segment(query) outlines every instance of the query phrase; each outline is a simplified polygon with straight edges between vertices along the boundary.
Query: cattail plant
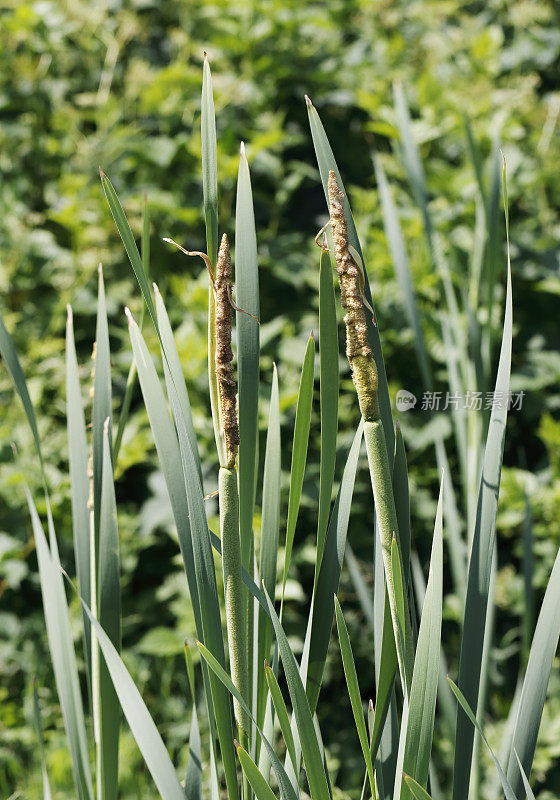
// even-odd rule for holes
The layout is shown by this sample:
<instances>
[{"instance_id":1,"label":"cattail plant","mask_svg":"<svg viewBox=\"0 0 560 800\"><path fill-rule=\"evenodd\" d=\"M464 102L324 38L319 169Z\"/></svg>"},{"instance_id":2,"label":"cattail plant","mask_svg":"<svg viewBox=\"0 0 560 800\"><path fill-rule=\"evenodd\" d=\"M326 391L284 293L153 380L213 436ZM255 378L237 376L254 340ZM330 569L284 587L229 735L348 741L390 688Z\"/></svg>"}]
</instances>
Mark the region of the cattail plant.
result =
<instances>
[{"instance_id":1,"label":"cattail plant","mask_svg":"<svg viewBox=\"0 0 560 800\"><path fill-rule=\"evenodd\" d=\"M348 197L317 111L307 98L310 126L331 225L319 261L320 467L315 570L302 656L297 661L283 626L283 610L306 465L314 383L315 341L311 335L305 349L295 415L286 520L281 519L281 439L278 371L273 372L262 484L257 467L259 376L259 285L256 237L248 159L241 146L236 203L234 269L226 234L218 247L218 164L210 68L205 57L202 96L202 164L206 252L184 252L203 256L209 275L208 332L209 395L217 448L220 537L209 531L200 458L185 380L162 294L149 284L149 216L145 203L141 255L114 186L102 171L103 191L137 279L161 351L162 381L138 323L126 309L133 360L113 445L109 341L102 271L99 277L91 446L87 439L70 309L67 324L67 413L77 591L82 606L88 703L84 710L63 575L36 420L22 370L11 339L0 317L0 351L24 406L42 471L47 513L47 536L30 492L26 492L36 545L48 640L79 800L115 800L118 796L118 740L120 705L162 800L226 796L231 800L299 800L305 791L314 800L330 800L348 787L334 786L319 720L321 687L334 620L363 767L361 800L467 799L472 791L480 797L480 762L474 731L489 748L481 724L485 709L497 511L507 409L497 405L481 424L470 415L453 418L454 442L461 465L459 490L450 479L446 440L434 433L434 453L442 479L434 526L428 579L425 585L411 530L408 476L403 436L392 415L378 320ZM113 475L137 375L176 525L196 627L203 704L197 705L193 644L186 643L185 654L192 705L187 772L182 783L149 712L120 655L120 610L117 512ZM508 731L495 761L499 795L514 800L534 797L529 781L548 680L560 632L560 560L557 556L527 655L518 702L512 705ZM469 304L480 297L479 284L460 294L467 307L461 308L447 264L443 261L402 87L396 86L395 107L405 170L420 209L429 251L442 289L441 337L463 356L460 370L449 360L450 381L460 390L474 376L482 388L490 385L492 344L497 334L491 323L475 337L481 350L472 357L468 332L450 322L468 317L475 328L484 325ZM425 385L430 386L433 372L425 342L397 211L380 156L374 162L388 243L402 290ZM368 625L374 657L376 697L364 705L350 636L338 596L345 555ZM366 446L376 523L366 533L373 544L373 595L346 540L362 440ZM335 482L339 391L338 329L333 269L337 272L346 333L346 352L356 392L356 431L339 481ZM461 608L459 682L448 680L442 638L444 537L450 554L450 577ZM513 321L505 165L503 187L508 252L504 319L495 391L508 395ZM431 755L436 724L454 758L453 782L441 792ZM257 546L253 531L255 501L261 496L261 536ZM90 763L87 710L94 720L95 769ZM278 573L278 549L282 523L286 523L284 570ZM221 558L224 587L223 603L218 591L215 560ZM207 715L208 739L201 742L199 712ZM44 798L52 796L43 759ZM43 742L39 704L35 702L38 736ZM236 363L231 345L235 309Z\"/></svg>"}]
</instances>

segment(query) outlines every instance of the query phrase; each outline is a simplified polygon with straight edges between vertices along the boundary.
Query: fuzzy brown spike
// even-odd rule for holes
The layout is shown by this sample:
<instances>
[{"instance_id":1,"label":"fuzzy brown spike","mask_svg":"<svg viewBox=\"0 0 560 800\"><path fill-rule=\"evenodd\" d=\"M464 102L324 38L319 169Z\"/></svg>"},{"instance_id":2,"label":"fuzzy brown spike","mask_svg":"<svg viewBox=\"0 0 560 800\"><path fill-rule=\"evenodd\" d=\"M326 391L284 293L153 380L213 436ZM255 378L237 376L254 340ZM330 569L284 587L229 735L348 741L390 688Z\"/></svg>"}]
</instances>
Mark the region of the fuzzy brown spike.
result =
<instances>
[{"instance_id":1,"label":"fuzzy brown spike","mask_svg":"<svg viewBox=\"0 0 560 800\"><path fill-rule=\"evenodd\" d=\"M221 242L217 261L214 288L215 288L215 339L216 343L215 356L215 361L218 389L220 419L224 437L227 461L227 467L232 468L235 462L239 443L239 434L236 401L236 384L233 372L233 354L231 344L233 308L230 300L232 280L232 271L229 244L227 236L224 232Z\"/></svg>"},{"instance_id":2,"label":"fuzzy brown spike","mask_svg":"<svg viewBox=\"0 0 560 800\"><path fill-rule=\"evenodd\" d=\"M330 170L328 182L328 194L336 264L341 292L341 303L346 312L344 319L346 327L347 339L346 353L352 370L353 380L357 391L360 408L364 420L371 421L379 419L379 410L377 394L378 378L376 366L368 340L367 327L362 294L360 269L350 252L348 238L347 223L342 200L343 194L339 188L334 171Z\"/></svg>"}]
</instances>

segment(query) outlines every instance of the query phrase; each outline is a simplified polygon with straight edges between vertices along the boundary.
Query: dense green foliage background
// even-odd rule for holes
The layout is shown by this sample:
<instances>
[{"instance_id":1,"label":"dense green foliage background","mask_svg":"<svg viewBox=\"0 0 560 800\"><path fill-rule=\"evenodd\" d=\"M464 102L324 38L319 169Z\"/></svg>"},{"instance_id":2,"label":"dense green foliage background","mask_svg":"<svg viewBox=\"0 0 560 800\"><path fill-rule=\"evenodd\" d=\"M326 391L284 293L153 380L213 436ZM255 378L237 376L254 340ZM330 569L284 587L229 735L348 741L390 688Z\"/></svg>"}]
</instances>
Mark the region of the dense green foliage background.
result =
<instances>
[{"instance_id":1,"label":"dense green foliage background","mask_svg":"<svg viewBox=\"0 0 560 800\"><path fill-rule=\"evenodd\" d=\"M200 438L208 493L216 487L217 471L208 406L205 360L207 278L200 261L187 260L160 240L169 235L194 250L204 246L199 128L202 57L206 49L212 66L216 102L222 226L232 235L239 141L246 141L252 174L259 243L264 386L269 386L273 359L278 363L286 434L284 457L289 468L289 443L300 364L309 331L317 326L318 251L312 239L327 217L307 125L304 92L320 112L350 193L366 257L392 394L402 387L421 395L420 375L383 229L371 156L380 151L398 203L438 389L446 390L447 380L437 318L440 293L422 232L422 219L403 176L391 83L401 80L408 98L426 171L432 212L458 286L469 269L475 226L476 181L464 131L467 116L486 163L497 139L507 159L511 214L515 330L512 389L526 391L522 410L509 417L499 519L500 558L496 592L498 610L487 722L489 737L498 747L522 654L521 618L525 601L520 566L522 528L529 499L535 542L535 592L538 605L560 540L560 484L559 219L560 7L552 0L465 2L458 0L333 0L329 2L168 0L48 1L10 0L0 13L0 304L23 362L38 415L58 531L64 536L61 558L72 572L65 416L63 341L67 302L72 304L84 385L91 369L97 263L102 261L108 294L117 415L131 358L123 309L141 310L139 293L105 201L97 174L100 164L116 186L138 234L143 192L147 194L152 216L152 270L173 320ZM44 711L50 773L59 797L72 797L72 781L46 643L33 541L24 501L21 474L34 486L40 479L27 428L5 369L0 372L0 796L39 798L40 780L32 718L32 682L36 675ZM137 392L117 467L121 544L125 658L178 764L186 763L187 704L181 642L194 630L163 481L158 471L146 415ZM401 418L411 471L413 537L422 560L428 553L438 477L426 415L414 412ZM346 773L339 783L357 788L359 756L348 705L343 703L340 656L334 644L319 709L333 767ZM289 634L297 641L306 619L314 522L308 510L317 494L317 440L306 476L286 620ZM554 669L535 766L539 800L559 796L560 680ZM349 540L371 581L372 506L366 470L359 470ZM373 680L372 651L350 578L343 574L343 594L361 676ZM131 736L122 734L122 798L156 796ZM456 599L447 594L444 642L453 675L457 667ZM348 440L359 414L347 370L342 385L340 424ZM436 730L436 761L445 775L450 766L449 744ZM495 780L489 770L482 795L491 798ZM441 412L433 423L451 431L448 416Z\"/></svg>"}]
</instances>

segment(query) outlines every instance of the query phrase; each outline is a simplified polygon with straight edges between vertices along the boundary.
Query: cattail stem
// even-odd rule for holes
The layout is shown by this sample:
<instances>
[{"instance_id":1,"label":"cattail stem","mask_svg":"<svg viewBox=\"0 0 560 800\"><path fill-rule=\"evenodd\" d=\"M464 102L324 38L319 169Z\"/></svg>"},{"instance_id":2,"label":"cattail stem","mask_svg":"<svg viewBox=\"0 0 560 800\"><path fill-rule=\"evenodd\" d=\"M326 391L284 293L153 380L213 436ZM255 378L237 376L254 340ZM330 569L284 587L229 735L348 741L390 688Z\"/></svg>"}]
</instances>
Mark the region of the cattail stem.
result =
<instances>
[{"instance_id":1,"label":"cattail stem","mask_svg":"<svg viewBox=\"0 0 560 800\"><path fill-rule=\"evenodd\" d=\"M231 677L234 684L246 702L249 703L244 591L241 569L241 553L239 529L239 507L237 477L237 470L221 467L219 471L220 525L222 547L222 560L225 603ZM241 732L248 736L250 731L250 721L238 702L234 698L234 711L236 720Z\"/></svg>"},{"instance_id":2,"label":"cattail stem","mask_svg":"<svg viewBox=\"0 0 560 800\"><path fill-rule=\"evenodd\" d=\"M395 551L392 545L394 537L402 577L402 556L399 545L399 534L392 483L392 475L389 463L383 425L380 419L378 396L378 373L368 339L363 296L364 276L349 246L347 224L341 192L334 171L329 171L328 192L336 265L341 292L341 303L346 312L344 319L346 330L346 352L351 368L361 413L364 420L364 432L376 512L377 524L382 548L383 560L400 672L404 691L408 695L411 685L414 656L409 606L402 582L395 580ZM398 608L404 609L404 626L399 621Z\"/></svg>"},{"instance_id":3,"label":"cattail stem","mask_svg":"<svg viewBox=\"0 0 560 800\"><path fill-rule=\"evenodd\" d=\"M410 690L414 658L414 654L409 609L407 597L397 598L398 586L395 581L392 548L393 535L399 541L398 526L393 492L391 471L388 458L384 430L381 420L364 422L364 435L374 498L378 531L380 539L389 601L403 688L407 695ZM404 645L398 634L399 626L397 614L397 602L401 602L405 612ZM402 555L399 548L399 555L401 574L403 574Z\"/></svg>"}]
</instances>

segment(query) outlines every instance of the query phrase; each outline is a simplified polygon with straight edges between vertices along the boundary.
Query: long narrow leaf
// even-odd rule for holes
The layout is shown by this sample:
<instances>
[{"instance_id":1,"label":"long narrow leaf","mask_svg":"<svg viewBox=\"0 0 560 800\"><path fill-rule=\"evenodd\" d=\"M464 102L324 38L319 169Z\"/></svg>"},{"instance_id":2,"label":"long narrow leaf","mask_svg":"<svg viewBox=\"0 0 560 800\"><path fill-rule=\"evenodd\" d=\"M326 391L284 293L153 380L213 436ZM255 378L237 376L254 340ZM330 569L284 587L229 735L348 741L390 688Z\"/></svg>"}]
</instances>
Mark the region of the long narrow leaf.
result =
<instances>
[{"instance_id":1,"label":"long narrow leaf","mask_svg":"<svg viewBox=\"0 0 560 800\"><path fill-rule=\"evenodd\" d=\"M357 674L349 636L340 605L337 597L335 595L335 610L338 633L341 652L348 691L357 731L366 767L372 793L375 797L375 783L373 763L371 758L367 732L362 705Z\"/></svg>"},{"instance_id":2,"label":"long narrow leaf","mask_svg":"<svg viewBox=\"0 0 560 800\"><path fill-rule=\"evenodd\" d=\"M291 561L291 556L298 514L307 456L313 391L315 345L312 334L308 341L303 362L298 397L294 430L290 481L283 580L283 594L285 589L286 582Z\"/></svg>"},{"instance_id":3,"label":"long narrow leaf","mask_svg":"<svg viewBox=\"0 0 560 800\"><path fill-rule=\"evenodd\" d=\"M328 253L322 250L320 262L319 317L320 387L321 441L320 466L320 484L318 510L316 575L318 573L322 558L328 524L335 470L338 420L339 366L338 335L332 265Z\"/></svg>"},{"instance_id":4,"label":"long narrow leaf","mask_svg":"<svg viewBox=\"0 0 560 800\"><path fill-rule=\"evenodd\" d=\"M67 603L58 557L58 553L51 553L48 546L39 517L28 489L27 498L36 545L42 596L49 644L57 689L60 701L72 763L77 792L79 800L93 800L93 793L83 708Z\"/></svg>"},{"instance_id":5,"label":"long narrow leaf","mask_svg":"<svg viewBox=\"0 0 560 800\"><path fill-rule=\"evenodd\" d=\"M91 579L90 554L90 516L88 506L89 489L88 468L88 454L82 396L80 386L74 338L72 309L68 306L66 334L66 369L67 425L70 479L71 489L74 554L80 595L89 607L91 603L90 583ZM91 690L91 630L87 615L83 611L84 635L84 644L89 685Z\"/></svg>"},{"instance_id":6,"label":"long narrow leaf","mask_svg":"<svg viewBox=\"0 0 560 800\"><path fill-rule=\"evenodd\" d=\"M477 515L470 560L459 673L459 687L471 707L476 707L479 691L487 609L495 539L497 510L507 413L512 341L512 301L511 272L508 247L508 266L506 300L503 335L495 389L496 396L502 400L496 403L492 411L485 452L478 502ZM465 714L458 710L453 788L453 800L467 800L469 787L474 732ZM504 196L507 228L507 198L504 167Z\"/></svg>"},{"instance_id":7,"label":"long narrow leaf","mask_svg":"<svg viewBox=\"0 0 560 800\"><path fill-rule=\"evenodd\" d=\"M236 208L235 263L236 305L243 310L236 313L239 409L239 491L242 562L246 569L250 567L250 559L256 468L256 454L258 423L259 374L259 326L257 320L260 314L259 305L257 247L250 174L244 147L242 144L239 165Z\"/></svg>"},{"instance_id":8,"label":"long narrow leaf","mask_svg":"<svg viewBox=\"0 0 560 800\"><path fill-rule=\"evenodd\" d=\"M121 610L120 585L119 547L115 493L109 436L109 418L107 418L103 432L103 450L102 489L100 505L100 532L98 594L98 621L119 653L121 641ZM104 663L100 667L99 683L101 751L101 778L103 800L116 800L118 783L118 766L120 715L119 704L115 690Z\"/></svg>"},{"instance_id":9,"label":"long narrow leaf","mask_svg":"<svg viewBox=\"0 0 560 800\"><path fill-rule=\"evenodd\" d=\"M245 712L251 716L254 723L256 724L256 720L252 714L248 706L224 669L206 647L202 643L198 642L198 648L205 661L213 672L243 708ZM294 789L277 755L269 741L261 729L257 725L257 729L261 736L274 770L283 800L298 800Z\"/></svg>"},{"instance_id":10,"label":"long narrow leaf","mask_svg":"<svg viewBox=\"0 0 560 800\"><path fill-rule=\"evenodd\" d=\"M435 522L429 577L423 607L418 637L410 697L405 703L395 787L395 798L405 800L410 797L407 786L401 783L401 774L403 770L425 788L428 778L433 735L440 659L443 592L443 481L442 481Z\"/></svg>"},{"instance_id":11,"label":"long narrow leaf","mask_svg":"<svg viewBox=\"0 0 560 800\"><path fill-rule=\"evenodd\" d=\"M520 796L523 784L517 763L518 757L526 775L530 775L550 674L560 635L560 551L558 551L548 583L536 626L520 698L508 765L507 774L515 793Z\"/></svg>"},{"instance_id":12,"label":"long narrow leaf","mask_svg":"<svg viewBox=\"0 0 560 800\"><path fill-rule=\"evenodd\" d=\"M184 793L168 753L151 716L134 682L116 649L102 627L82 601L94 629L108 670L124 714L152 777L163 800L184 800Z\"/></svg>"},{"instance_id":13,"label":"long narrow leaf","mask_svg":"<svg viewBox=\"0 0 560 800\"><path fill-rule=\"evenodd\" d=\"M301 744L310 793L312 800L324 800L331 797L324 765L311 711L300 675L299 669L285 633L268 595L266 594L268 604L284 669Z\"/></svg>"}]
</instances>

